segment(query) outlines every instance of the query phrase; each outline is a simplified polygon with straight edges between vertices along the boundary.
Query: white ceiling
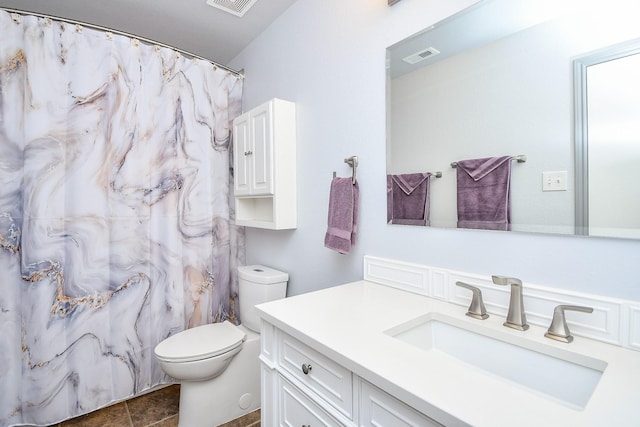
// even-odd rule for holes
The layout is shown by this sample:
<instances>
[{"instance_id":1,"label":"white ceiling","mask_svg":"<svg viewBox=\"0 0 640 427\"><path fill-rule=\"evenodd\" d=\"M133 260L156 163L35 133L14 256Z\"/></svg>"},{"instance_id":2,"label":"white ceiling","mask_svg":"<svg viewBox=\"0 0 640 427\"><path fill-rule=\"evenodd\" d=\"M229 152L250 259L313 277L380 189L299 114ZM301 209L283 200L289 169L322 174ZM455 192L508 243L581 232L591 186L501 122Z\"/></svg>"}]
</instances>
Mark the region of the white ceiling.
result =
<instances>
[{"instance_id":1,"label":"white ceiling","mask_svg":"<svg viewBox=\"0 0 640 427\"><path fill-rule=\"evenodd\" d=\"M389 48L389 62L391 78L395 78L455 55L541 23L575 11L584 6L571 6L573 2L553 0L480 0L479 2L457 14L436 24L425 30L402 41L397 43ZM440 53L418 63L411 65L401 60L407 56L430 47L436 48Z\"/></svg>"},{"instance_id":2,"label":"white ceiling","mask_svg":"<svg viewBox=\"0 0 640 427\"><path fill-rule=\"evenodd\" d=\"M286 10L296 0L260 0L241 18L207 5L205 0L14 0L0 0L0 7L39 13L92 24L120 31L175 47L225 65Z\"/></svg>"}]
</instances>

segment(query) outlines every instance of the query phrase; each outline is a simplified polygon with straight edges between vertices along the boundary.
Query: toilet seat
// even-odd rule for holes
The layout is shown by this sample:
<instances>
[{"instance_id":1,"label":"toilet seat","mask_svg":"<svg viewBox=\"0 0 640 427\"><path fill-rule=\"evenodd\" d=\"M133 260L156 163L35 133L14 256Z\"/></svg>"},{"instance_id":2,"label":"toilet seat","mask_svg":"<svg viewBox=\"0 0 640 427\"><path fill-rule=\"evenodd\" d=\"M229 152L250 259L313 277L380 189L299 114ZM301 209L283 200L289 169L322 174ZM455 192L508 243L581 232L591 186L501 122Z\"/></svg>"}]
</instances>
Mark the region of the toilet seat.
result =
<instances>
[{"instance_id":1,"label":"toilet seat","mask_svg":"<svg viewBox=\"0 0 640 427\"><path fill-rule=\"evenodd\" d=\"M246 339L246 333L229 321L225 321L221 323L214 323L196 327L182 331L164 340L157 345L154 351L157 358L169 362L184 362L195 361L214 357L229 352L242 344Z\"/></svg>"}]
</instances>

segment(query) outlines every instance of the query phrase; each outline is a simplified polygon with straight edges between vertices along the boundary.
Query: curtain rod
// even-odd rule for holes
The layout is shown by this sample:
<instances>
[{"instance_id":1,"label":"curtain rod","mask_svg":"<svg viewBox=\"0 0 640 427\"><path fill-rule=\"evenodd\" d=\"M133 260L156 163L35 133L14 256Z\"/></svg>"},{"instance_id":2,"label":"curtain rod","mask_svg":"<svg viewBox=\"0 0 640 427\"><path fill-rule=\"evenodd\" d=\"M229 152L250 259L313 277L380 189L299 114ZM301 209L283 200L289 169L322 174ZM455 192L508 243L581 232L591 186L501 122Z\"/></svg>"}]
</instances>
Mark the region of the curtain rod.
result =
<instances>
[{"instance_id":1,"label":"curtain rod","mask_svg":"<svg viewBox=\"0 0 640 427\"><path fill-rule=\"evenodd\" d=\"M54 16L45 14L9 8L4 7L0 7L0 10L3 10L9 13L14 13L22 15L32 15L37 17L44 18L81 26L124 36L130 38L136 39L148 44L167 48L195 59L206 61L235 75L240 78L244 78L244 70L239 71L235 70L211 60L184 50L146 38L137 36L133 34L92 24Z\"/></svg>"}]
</instances>

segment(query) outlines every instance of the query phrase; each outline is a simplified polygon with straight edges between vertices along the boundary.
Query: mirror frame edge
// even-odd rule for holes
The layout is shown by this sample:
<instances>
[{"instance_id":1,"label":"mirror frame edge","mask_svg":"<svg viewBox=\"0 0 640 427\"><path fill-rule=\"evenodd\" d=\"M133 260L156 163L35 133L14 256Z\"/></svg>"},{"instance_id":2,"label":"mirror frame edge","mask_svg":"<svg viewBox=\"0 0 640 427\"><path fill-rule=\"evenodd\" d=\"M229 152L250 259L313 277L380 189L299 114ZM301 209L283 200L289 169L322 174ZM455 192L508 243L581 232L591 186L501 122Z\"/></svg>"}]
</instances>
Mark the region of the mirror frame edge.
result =
<instances>
[{"instance_id":1,"label":"mirror frame edge","mask_svg":"<svg viewBox=\"0 0 640 427\"><path fill-rule=\"evenodd\" d=\"M640 53L640 37L617 44L612 45L573 60L574 82L574 135L575 167L575 235L590 235L589 228L589 187L588 183L589 173L588 127L587 86L587 68L591 66L632 55Z\"/></svg>"}]
</instances>

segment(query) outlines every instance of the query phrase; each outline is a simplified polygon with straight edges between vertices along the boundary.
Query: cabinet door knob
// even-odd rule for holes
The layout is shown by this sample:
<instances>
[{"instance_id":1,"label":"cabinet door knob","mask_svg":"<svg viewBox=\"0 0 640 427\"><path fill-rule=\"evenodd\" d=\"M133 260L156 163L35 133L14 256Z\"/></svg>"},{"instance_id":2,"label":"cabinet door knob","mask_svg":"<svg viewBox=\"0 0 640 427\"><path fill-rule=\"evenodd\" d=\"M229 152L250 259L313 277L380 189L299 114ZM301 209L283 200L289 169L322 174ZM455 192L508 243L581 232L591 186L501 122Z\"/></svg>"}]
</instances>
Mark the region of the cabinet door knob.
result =
<instances>
[{"instance_id":1,"label":"cabinet door knob","mask_svg":"<svg viewBox=\"0 0 640 427\"><path fill-rule=\"evenodd\" d=\"M253 153L250 149L249 151L245 151L244 154L245 156L252 155Z\"/></svg>"},{"instance_id":2,"label":"cabinet door knob","mask_svg":"<svg viewBox=\"0 0 640 427\"><path fill-rule=\"evenodd\" d=\"M303 364L302 366L302 370L305 375L309 374L311 372L312 368L313 367L309 364Z\"/></svg>"}]
</instances>

